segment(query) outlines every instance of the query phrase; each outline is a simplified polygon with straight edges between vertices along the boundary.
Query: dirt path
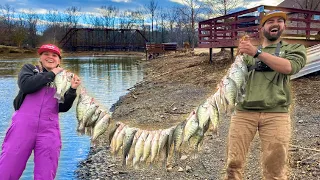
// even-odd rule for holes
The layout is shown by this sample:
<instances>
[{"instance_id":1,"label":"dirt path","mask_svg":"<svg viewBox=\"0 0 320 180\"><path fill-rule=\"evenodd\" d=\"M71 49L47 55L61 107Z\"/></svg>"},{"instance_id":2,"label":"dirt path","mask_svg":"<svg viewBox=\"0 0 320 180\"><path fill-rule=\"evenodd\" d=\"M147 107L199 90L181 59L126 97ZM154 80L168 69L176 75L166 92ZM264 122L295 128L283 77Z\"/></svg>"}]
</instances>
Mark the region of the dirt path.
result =
<instances>
[{"instance_id":1,"label":"dirt path","mask_svg":"<svg viewBox=\"0 0 320 180\"><path fill-rule=\"evenodd\" d=\"M203 52L195 55L190 53L174 53L144 63L145 75L145 80L132 88L130 93L123 97L115 107L112 120L123 122L131 126L143 129L164 129L184 120L193 109L216 91L216 86L230 65L230 58L227 53L217 53L214 57L215 64L209 64L207 54ZM219 129L219 136L212 135L211 130L207 132L197 158L190 156L190 152L184 154L183 158L178 161L171 161L166 171L160 164L156 167L147 166L136 169L129 167L121 168L121 157L113 158L105 144L105 135L100 139L101 143L90 151L88 158L80 163L77 172L79 179L112 179L221 179L224 173L226 141L230 117L223 117ZM320 75L297 79L292 83L295 102L292 112L292 116L294 131L292 143L293 145L290 150L290 179L320 179L319 152L312 149L320 149L319 131L320 127L320 94L319 90L320 82ZM259 164L259 156L260 146L257 136L252 144L245 172L245 179L256 180L261 178Z\"/></svg>"}]
</instances>

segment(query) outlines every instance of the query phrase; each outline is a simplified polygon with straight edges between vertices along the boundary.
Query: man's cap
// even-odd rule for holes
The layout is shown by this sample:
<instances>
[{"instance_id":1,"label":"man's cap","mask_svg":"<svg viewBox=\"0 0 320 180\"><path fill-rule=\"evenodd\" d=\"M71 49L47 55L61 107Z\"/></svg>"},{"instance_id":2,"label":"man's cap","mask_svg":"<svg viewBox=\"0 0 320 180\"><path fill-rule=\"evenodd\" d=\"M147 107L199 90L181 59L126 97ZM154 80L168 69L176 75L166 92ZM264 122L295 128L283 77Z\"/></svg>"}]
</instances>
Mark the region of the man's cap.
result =
<instances>
[{"instance_id":1,"label":"man's cap","mask_svg":"<svg viewBox=\"0 0 320 180\"><path fill-rule=\"evenodd\" d=\"M52 44L44 44L46 45L42 45L38 50L38 54L40 55L44 52L47 51L52 52L56 54L61 58L61 54L60 49L56 46Z\"/></svg>"},{"instance_id":2,"label":"man's cap","mask_svg":"<svg viewBox=\"0 0 320 180\"><path fill-rule=\"evenodd\" d=\"M273 10L271 11L270 11L264 14L264 15L261 20L260 24L263 26L267 20L273 17L282 17L286 22L287 18L287 14L285 12L277 10Z\"/></svg>"}]
</instances>

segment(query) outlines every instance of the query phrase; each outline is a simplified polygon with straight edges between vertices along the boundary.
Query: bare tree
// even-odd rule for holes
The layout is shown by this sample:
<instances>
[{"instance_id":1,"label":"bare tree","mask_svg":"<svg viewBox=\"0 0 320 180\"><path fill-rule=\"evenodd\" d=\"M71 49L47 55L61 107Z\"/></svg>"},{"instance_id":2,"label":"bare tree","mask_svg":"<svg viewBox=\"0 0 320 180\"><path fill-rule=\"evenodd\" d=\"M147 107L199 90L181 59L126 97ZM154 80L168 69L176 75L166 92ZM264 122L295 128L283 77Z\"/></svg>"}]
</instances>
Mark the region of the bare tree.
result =
<instances>
[{"instance_id":1,"label":"bare tree","mask_svg":"<svg viewBox=\"0 0 320 180\"><path fill-rule=\"evenodd\" d=\"M16 46L21 47L23 42L24 42L27 37L26 22L22 14L18 14L18 20L16 20L15 27L11 35L13 41Z\"/></svg>"},{"instance_id":2,"label":"bare tree","mask_svg":"<svg viewBox=\"0 0 320 180\"><path fill-rule=\"evenodd\" d=\"M168 13L166 11L162 10L160 10L160 19L161 23L160 21L161 29L161 42L165 42L165 34L167 21L168 17Z\"/></svg>"},{"instance_id":3,"label":"bare tree","mask_svg":"<svg viewBox=\"0 0 320 180\"><path fill-rule=\"evenodd\" d=\"M320 0L293 0L294 2L298 4L298 6L302 9L310 10L314 10L315 11L320 10Z\"/></svg>"},{"instance_id":4,"label":"bare tree","mask_svg":"<svg viewBox=\"0 0 320 180\"><path fill-rule=\"evenodd\" d=\"M244 6L244 2L247 0L205 0L205 5L206 3L209 9L209 12L216 16L222 16L226 15L230 13L234 10L239 7ZM225 51L225 48L221 48L221 51Z\"/></svg>"},{"instance_id":5,"label":"bare tree","mask_svg":"<svg viewBox=\"0 0 320 180\"><path fill-rule=\"evenodd\" d=\"M151 36L150 41L153 41L154 40L153 25L154 20L156 11L158 7L157 1L156 3L155 0L150 0L149 3L150 4L147 4L145 8L146 8L147 12L150 13L151 17Z\"/></svg>"},{"instance_id":6,"label":"bare tree","mask_svg":"<svg viewBox=\"0 0 320 180\"><path fill-rule=\"evenodd\" d=\"M202 9L204 4L203 4L201 0L183 0L184 4L184 7L180 8L179 9L181 13L185 18L186 19L188 24L187 29L191 34L188 36L190 36L191 46L193 50L195 46L195 40L196 36L195 29L196 28L195 25L200 12L201 12Z\"/></svg>"},{"instance_id":7,"label":"bare tree","mask_svg":"<svg viewBox=\"0 0 320 180\"><path fill-rule=\"evenodd\" d=\"M39 18L38 14L31 9L25 12L21 13L24 18L24 19L26 22L26 27L28 30L28 41L27 43L32 47L36 47L37 43L37 27L39 19Z\"/></svg>"},{"instance_id":8,"label":"bare tree","mask_svg":"<svg viewBox=\"0 0 320 180\"><path fill-rule=\"evenodd\" d=\"M169 32L169 37L170 41L177 41L175 40L176 36L174 34L174 26L178 25L177 24L178 15L179 11L177 7L173 7L169 9L168 8L166 12L167 16L167 19L169 24L170 34Z\"/></svg>"},{"instance_id":9,"label":"bare tree","mask_svg":"<svg viewBox=\"0 0 320 180\"><path fill-rule=\"evenodd\" d=\"M4 17L4 21L9 31L10 31L12 27L14 24L14 17L15 11L14 7L11 6L7 4L6 4L3 6L0 5L0 7L1 15Z\"/></svg>"},{"instance_id":10,"label":"bare tree","mask_svg":"<svg viewBox=\"0 0 320 180\"><path fill-rule=\"evenodd\" d=\"M55 44L57 43L57 33L60 28L62 22L62 18L60 13L56 10L52 9L54 10L50 10L44 15L44 19L48 22L47 23L48 28L51 28L52 32L51 37L52 35L52 39L53 40L49 41Z\"/></svg>"},{"instance_id":11,"label":"bare tree","mask_svg":"<svg viewBox=\"0 0 320 180\"><path fill-rule=\"evenodd\" d=\"M68 8L67 8L65 12L66 12L66 21L68 25L68 29L69 28L73 27L76 28L78 24L78 22L81 16L80 13L80 8L73 6Z\"/></svg>"},{"instance_id":12,"label":"bare tree","mask_svg":"<svg viewBox=\"0 0 320 180\"><path fill-rule=\"evenodd\" d=\"M85 23L90 27L102 27L104 26L103 17L101 15L97 14L88 13L82 16L83 18L84 23Z\"/></svg>"},{"instance_id":13,"label":"bare tree","mask_svg":"<svg viewBox=\"0 0 320 180\"><path fill-rule=\"evenodd\" d=\"M2 43L3 44L8 45L12 45L12 37L15 24L14 18L15 10L13 7L7 4L3 5L5 6L0 6L0 14L1 16L3 29L0 31L2 31L0 39Z\"/></svg>"},{"instance_id":14,"label":"bare tree","mask_svg":"<svg viewBox=\"0 0 320 180\"><path fill-rule=\"evenodd\" d=\"M143 14L141 10L135 10L137 11L133 11L131 14L131 18L133 23L133 27L136 29L140 29L138 28L142 26L144 22L144 18Z\"/></svg>"},{"instance_id":15,"label":"bare tree","mask_svg":"<svg viewBox=\"0 0 320 180\"><path fill-rule=\"evenodd\" d=\"M119 18L119 25L121 29L131 29L133 26L133 22L131 17L132 13L132 11L128 10L121 12Z\"/></svg>"},{"instance_id":16,"label":"bare tree","mask_svg":"<svg viewBox=\"0 0 320 180\"><path fill-rule=\"evenodd\" d=\"M113 6L101 6L100 9L99 8L101 14L104 19L104 27L109 28L114 28L115 26L115 21L116 15L117 17L119 13L119 9Z\"/></svg>"},{"instance_id":17,"label":"bare tree","mask_svg":"<svg viewBox=\"0 0 320 180\"><path fill-rule=\"evenodd\" d=\"M205 4L207 4L209 9L210 10L212 14L219 16L226 15L230 13L233 10L239 7L243 6L245 1L241 0L205 0Z\"/></svg>"}]
</instances>

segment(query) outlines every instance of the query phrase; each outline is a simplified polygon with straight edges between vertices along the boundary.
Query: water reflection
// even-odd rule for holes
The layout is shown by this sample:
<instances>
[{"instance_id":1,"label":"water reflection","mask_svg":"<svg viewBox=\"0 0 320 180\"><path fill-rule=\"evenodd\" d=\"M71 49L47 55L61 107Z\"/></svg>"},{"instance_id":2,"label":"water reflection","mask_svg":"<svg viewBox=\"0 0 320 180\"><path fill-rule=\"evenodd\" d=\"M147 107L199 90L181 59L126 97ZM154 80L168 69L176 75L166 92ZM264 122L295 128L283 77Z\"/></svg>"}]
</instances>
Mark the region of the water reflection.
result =
<instances>
[{"instance_id":1,"label":"water reflection","mask_svg":"<svg viewBox=\"0 0 320 180\"><path fill-rule=\"evenodd\" d=\"M79 75L82 80L83 85L91 96L93 97L105 107L110 108L119 98L127 93L127 89L131 87L136 83L142 80L143 76L142 68L136 63L137 58L131 57L107 56L109 57L89 57L69 58L63 59L62 66L67 69ZM59 167L56 179L63 180L75 179L74 172L79 161L85 158L89 150L90 143L88 136L78 136L76 132L77 123L74 105L69 112L60 114L60 122L63 144L59 163ZM38 64L38 58L33 59L13 60L0 60L0 110L0 141L2 144L7 128L9 127L11 116L13 112L13 107L12 102L18 91L17 82L17 75L24 63ZM21 179L33 179L33 157L31 157L28 162L22 178Z\"/></svg>"}]
</instances>

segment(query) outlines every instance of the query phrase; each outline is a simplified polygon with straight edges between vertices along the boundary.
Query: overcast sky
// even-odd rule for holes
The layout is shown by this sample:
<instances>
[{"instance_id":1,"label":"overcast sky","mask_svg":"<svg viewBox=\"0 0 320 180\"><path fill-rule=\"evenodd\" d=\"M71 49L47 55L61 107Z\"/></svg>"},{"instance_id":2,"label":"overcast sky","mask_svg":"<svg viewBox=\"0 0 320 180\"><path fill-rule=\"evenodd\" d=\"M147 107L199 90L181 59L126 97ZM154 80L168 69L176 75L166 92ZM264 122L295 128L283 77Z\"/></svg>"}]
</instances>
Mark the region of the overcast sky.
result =
<instances>
[{"instance_id":1,"label":"overcast sky","mask_svg":"<svg viewBox=\"0 0 320 180\"><path fill-rule=\"evenodd\" d=\"M144 7L150 0L1 0L0 5L4 5L7 4L14 8L16 11L27 10L40 11L42 12L46 10L50 10L54 9L56 10L63 11L70 7L74 6L80 8L82 12L95 12L98 7L104 6L108 6L112 5L120 9L126 10L128 9L133 10ZM276 6L284 0L246 0L247 2L245 8L249 8L261 5L267 5ZM176 6L181 4L183 0L154 0L158 3L158 7L165 8Z\"/></svg>"}]
</instances>

